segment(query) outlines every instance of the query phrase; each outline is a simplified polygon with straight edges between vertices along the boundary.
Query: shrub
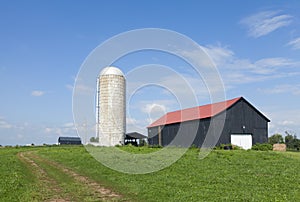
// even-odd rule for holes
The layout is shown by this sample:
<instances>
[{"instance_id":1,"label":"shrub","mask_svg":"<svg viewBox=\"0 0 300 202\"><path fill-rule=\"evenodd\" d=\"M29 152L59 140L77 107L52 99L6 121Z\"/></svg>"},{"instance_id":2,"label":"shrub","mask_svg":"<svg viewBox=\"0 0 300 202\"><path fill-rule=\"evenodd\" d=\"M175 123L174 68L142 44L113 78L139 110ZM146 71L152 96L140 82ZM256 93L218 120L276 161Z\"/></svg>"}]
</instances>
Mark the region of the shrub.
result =
<instances>
[{"instance_id":1,"label":"shrub","mask_svg":"<svg viewBox=\"0 0 300 202\"><path fill-rule=\"evenodd\" d=\"M139 146L143 146L141 147L146 146L148 145L147 141L142 139L141 141L140 139L140 143Z\"/></svg>"},{"instance_id":2,"label":"shrub","mask_svg":"<svg viewBox=\"0 0 300 202\"><path fill-rule=\"evenodd\" d=\"M236 145L232 145L233 150L243 150L243 148Z\"/></svg>"},{"instance_id":3,"label":"shrub","mask_svg":"<svg viewBox=\"0 0 300 202\"><path fill-rule=\"evenodd\" d=\"M222 149L221 146L216 146L212 149L217 150L221 150Z\"/></svg>"},{"instance_id":4,"label":"shrub","mask_svg":"<svg viewBox=\"0 0 300 202\"><path fill-rule=\"evenodd\" d=\"M224 150L232 150L233 148L231 144L221 144L221 148Z\"/></svg>"},{"instance_id":5,"label":"shrub","mask_svg":"<svg viewBox=\"0 0 300 202\"><path fill-rule=\"evenodd\" d=\"M162 148L162 146L160 145L148 145L149 148Z\"/></svg>"},{"instance_id":6,"label":"shrub","mask_svg":"<svg viewBox=\"0 0 300 202\"><path fill-rule=\"evenodd\" d=\"M189 147L194 149L198 148L195 144L193 144Z\"/></svg>"},{"instance_id":7,"label":"shrub","mask_svg":"<svg viewBox=\"0 0 300 202\"><path fill-rule=\"evenodd\" d=\"M212 149L217 150L242 150L242 148L238 146L230 144L222 144L218 146L216 146Z\"/></svg>"},{"instance_id":8,"label":"shrub","mask_svg":"<svg viewBox=\"0 0 300 202\"><path fill-rule=\"evenodd\" d=\"M268 151L273 150L273 148L272 144L267 143L259 144L261 143L256 143L256 144L252 146L252 150L263 151Z\"/></svg>"}]
</instances>

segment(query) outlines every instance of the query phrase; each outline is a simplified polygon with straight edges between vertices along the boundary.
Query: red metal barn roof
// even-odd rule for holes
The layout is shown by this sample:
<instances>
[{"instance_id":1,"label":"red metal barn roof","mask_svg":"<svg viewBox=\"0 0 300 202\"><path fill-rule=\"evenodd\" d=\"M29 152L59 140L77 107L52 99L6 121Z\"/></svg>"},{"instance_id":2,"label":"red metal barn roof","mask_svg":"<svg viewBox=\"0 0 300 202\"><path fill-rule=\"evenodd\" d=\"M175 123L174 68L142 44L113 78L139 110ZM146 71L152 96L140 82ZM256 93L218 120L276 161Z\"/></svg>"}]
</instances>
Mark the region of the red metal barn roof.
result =
<instances>
[{"instance_id":1,"label":"red metal barn roof","mask_svg":"<svg viewBox=\"0 0 300 202\"><path fill-rule=\"evenodd\" d=\"M238 97L233 99L221 102L210 104L205 105L191 108L170 112L166 114L157 120L147 127L148 128L175 123L178 123L193 120L208 118L212 117L222 112L230 107L235 103L241 99L242 99L242 97Z\"/></svg>"}]
</instances>

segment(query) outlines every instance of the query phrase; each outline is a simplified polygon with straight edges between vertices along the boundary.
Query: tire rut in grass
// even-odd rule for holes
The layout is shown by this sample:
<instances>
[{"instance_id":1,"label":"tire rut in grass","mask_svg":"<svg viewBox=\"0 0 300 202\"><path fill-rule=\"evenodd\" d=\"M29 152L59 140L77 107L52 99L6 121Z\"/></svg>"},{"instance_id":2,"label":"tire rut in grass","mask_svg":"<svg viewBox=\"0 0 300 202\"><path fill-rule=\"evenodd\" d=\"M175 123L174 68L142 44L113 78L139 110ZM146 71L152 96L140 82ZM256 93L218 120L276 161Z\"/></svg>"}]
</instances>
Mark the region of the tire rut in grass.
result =
<instances>
[{"instance_id":1,"label":"tire rut in grass","mask_svg":"<svg viewBox=\"0 0 300 202\"><path fill-rule=\"evenodd\" d=\"M41 196L42 200L52 202L56 201L59 202L66 202L71 201L67 198L62 196L62 192L61 188L58 184L54 179L49 177L46 171L41 167L33 160L25 155L25 152L20 152L19 154L18 152L18 157L21 161L25 163L37 178L40 184L39 183L41 193L39 193L43 196Z\"/></svg>"},{"instance_id":2,"label":"tire rut in grass","mask_svg":"<svg viewBox=\"0 0 300 202\"><path fill-rule=\"evenodd\" d=\"M85 176L83 176L68 168L58 163L42 157L32 152L24 152L18 155L25 160L27 160L32 167L34 167L38 168L39 172L44 174L45 175L47 174L44 169L40 166L38 164L55 168L62 174L69 176L74 182L78 183L90 192L92 193L92 200L103 201L118 201L122 200L122 199L121 195L116 193L109 189L104 187L95 181L92 180ZM54 186L52 187L53 191L61 191L63 190L58 190L56 185L57 183L53 183ZM53 201L69 201L69 197L65 199L56 199ZM49 181L53 181L55 182L55 179L51 178L50 177ZM80 197L77 199L80 200ZM73 197L72 202L74 199ZM49 172L48 175L49 177Z\"/></svg>"}]
</instances>

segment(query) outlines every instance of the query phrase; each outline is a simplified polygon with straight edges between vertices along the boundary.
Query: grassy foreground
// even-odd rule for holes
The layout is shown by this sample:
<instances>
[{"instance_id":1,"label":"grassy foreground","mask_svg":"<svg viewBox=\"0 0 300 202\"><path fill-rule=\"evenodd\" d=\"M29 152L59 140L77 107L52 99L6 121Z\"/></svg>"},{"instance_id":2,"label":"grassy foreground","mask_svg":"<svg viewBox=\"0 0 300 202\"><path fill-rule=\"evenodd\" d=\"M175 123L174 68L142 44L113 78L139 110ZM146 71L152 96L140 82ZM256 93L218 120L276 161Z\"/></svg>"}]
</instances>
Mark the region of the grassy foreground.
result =
<instances>
[{"instance_id":1,"label":"grassy foreground","mask_svg":"<svg viewBox=\"0 0 300 202\"><path fill-rule=\"evenodd\" d=\"M116 192L121 193L125 200L130 201L300 201L300 153L285 153L269 152L247 151L214 151L206 158L202 160L198 159L199 149L190 149L181 159L171 166L165 169L155 173L140 175L133 175L120 173L107 168L99 163L87 153L84 147L43 147L34 149L37 155L58 163L94 180ZM34 176L29 168L17 158L17 153L23 150L14 148L6 149L0 149L1 162L0 171L1 180L0 185L0 201L41 201L42 197L38 187L39 183L37 178ZM125 147L123 149L134 153L143 152L149 152L156 149L145 148ZM74 200L80 200L85 199L75 197Z\"/></svg>"}]
</instances>

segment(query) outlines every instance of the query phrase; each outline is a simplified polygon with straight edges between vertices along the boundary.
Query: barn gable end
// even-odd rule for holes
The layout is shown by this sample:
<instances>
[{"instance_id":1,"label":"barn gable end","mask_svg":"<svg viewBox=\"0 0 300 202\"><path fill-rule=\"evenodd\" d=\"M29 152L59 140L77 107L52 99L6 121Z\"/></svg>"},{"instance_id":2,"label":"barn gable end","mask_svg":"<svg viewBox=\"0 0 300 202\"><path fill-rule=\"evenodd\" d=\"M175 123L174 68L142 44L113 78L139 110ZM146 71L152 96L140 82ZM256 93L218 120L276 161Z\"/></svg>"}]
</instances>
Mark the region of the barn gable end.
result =
<instances>
[{"instance_id":1,"label":"barn gable end","mask_svg":"<svg viewBox=\"0 0 300 202\"><path fill-rule=\"evenodd\" d=\"M242 134L248 135L248 134L252 135L252 144L261 143L266 143L268 139L268 123L270 120L265 116L246 100L242 98L232 106L226 110L226 119L222 133L220 138L218 144L227 144L231 143L231 135L244 135Z\"/></svg>"}]
</instances>

